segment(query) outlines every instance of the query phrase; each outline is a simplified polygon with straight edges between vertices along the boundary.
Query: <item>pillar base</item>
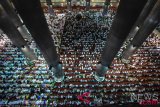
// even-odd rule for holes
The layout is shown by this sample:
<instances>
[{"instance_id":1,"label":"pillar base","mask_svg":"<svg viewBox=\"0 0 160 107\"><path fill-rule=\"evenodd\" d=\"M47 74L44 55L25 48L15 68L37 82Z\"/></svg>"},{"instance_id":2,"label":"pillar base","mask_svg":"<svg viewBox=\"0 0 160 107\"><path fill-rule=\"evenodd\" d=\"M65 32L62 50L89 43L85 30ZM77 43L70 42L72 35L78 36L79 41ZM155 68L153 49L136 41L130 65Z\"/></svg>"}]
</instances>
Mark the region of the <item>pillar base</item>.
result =
<instances>
[{"instance_id":1,"label":"pillar base","mask_svg":"<svg viewBox=\"0 0 160 107\"><path fill-rule=\"evenodd\" d=\"M62 82L64 79L64 71L62 69L62 64L59 63L57 66L53 67L50 68L52 69L50 69L53 74L54 80L56 82Z\"/></svg>"},{"instance_id":2,"label":"pillar base","mask_svg":"<svg viewBox=\"0 0 160 107\"><path fill-rule=\"evenodd\" d=\"M104 66L100 64L98 64L96 70L95 74L94 72L94 77L96 81L101 82L105 80L105 75L106 71L110 68Z\"/></svg>"},{"instance_id":3,"label":"pillar base","mask_svg":"<svg viewBox=\"0 0 160 107\"><path fill-rule=\"evenodd\" d=\"M98 76L96 72L95 72L93 76L94 76L94 77L97 82L101 82L105 80L105 79L104 75L103 77Z\"/></svg>"},{"instance_id":4,"label":"pillar base","mask_svg":"<svg viewBox=\"0 0 160 107\"><path fill-rule=\"evenodd\" d=\"M121 60L122 62L127 64L130 63L129 59L128 58L134 54L134 52L139 48L132 45L129 45L125 51L123 52Z\"/></svg>"},{"instance_id":5,"label":"pillar base","mask_svg":"<svg viewBox=\"0 0 160 107\"><path fill-rule=\"evenodd\" d=\"M37 58L33 51L31 50L29 46L26 45L26 46L21 47L20 49L21 51L24 55L26 57L33 61L37 60Z\"/></svg>"}]
</instances>

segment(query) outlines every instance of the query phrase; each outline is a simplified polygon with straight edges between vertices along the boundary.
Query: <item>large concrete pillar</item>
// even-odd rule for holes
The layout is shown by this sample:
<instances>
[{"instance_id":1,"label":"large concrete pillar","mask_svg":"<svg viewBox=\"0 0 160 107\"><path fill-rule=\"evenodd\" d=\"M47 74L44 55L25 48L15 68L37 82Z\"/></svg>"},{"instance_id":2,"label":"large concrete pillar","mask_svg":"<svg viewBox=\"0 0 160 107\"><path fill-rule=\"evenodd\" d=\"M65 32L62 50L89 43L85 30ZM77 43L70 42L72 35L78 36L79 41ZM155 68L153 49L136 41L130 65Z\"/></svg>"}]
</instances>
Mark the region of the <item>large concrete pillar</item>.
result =
<instances>
[{"instance_id":1,"label":"large concrete pillar","mask_svg":"<svg viewBox=\"0 0 160 107\"><path fill-rule=\"evenodd\" d=\"M90 7L90 0L86 0L86 11L89 11Z\"/></svg>"},{"instance_id":2,"label":"large concrete pillar","mask_svg":"<svg viewBox=\"0 0 160 107\"><path fill-rule=\"evenodd\" d=\"M53 8L52 1L50 0L46 0L48 7L48 12L51 16L55 16L55 14Z\"/></svg>"},{"instance_id":3,"label":"large concrete pillar","mask_svg":"<svg viewBox=\"0 0 160 107\"><path fill-rule=\"evenodd\" d=\"M1 4L0 5L0 27L3 31L3 32L7 34L8 38L12 41L13 45L14 45L19 48L26 57L32 60L36 60L36 57L32 50L28 47L26 42L22 36L17 29L15 25L12 21L10 15L7 14L7 13Z\"/></svg>"},{"instance_id":4,"label":"large concrete pillar","mask_svg":"<svg viewBox=\"0 0 160 107\"><path fill-rule=\"evenodd\" d=\"M104 16L107 15L109 4L110 6L110 1L112 0L105 0L104 4L103 9L102 15Z\"/></svg>"},{"instance_id":5,"label":"large concrete pillar","mask_svg":"<svg viewBox=\"0 0 160 107\"><path fill-rule=\"evenodd\" d=\"M158 0L151 11L149 15L144 21L144 23L143 23L134 37L131 43L124 52L122 56L122 61L125 63L129 63L129 62L128 58L132 55L133 55L136 50L140 47L147 38L153 31L160 22L160 0Z\"/></svg>"},{"instance_id":6,"label":"large concrete pillar","mask_svg":"<svg viewBox=\"0 0 160 107\"><path fill-rule=\"evenodd\" d=\"M131 30L127 38L130 39L128 38L134 37L140 27L143 23L146 18L149 14L155 4L157 0L148 0L146 4L138 18Z\"/></svg>"},{"instance_id":7,"label":"large concrete pillar","mask_svg":"<svg viewBox=\"0 0 160 107\"><path fill-rule=\"evenodd\" d=\"M1 5L2 5L6 12L8 14L10 18L13 22L22 36L27 39L29 39L27 40L31 42L32 39L31 36L25 26L21 21L15 11L14 8L13 8L11 3L7 0L0 0Z\"/></svg>"},{"instance_id":8,"label":"large concrete pillar","mask_svg":"<svg viewBox=\"0 0 160 107\"><path fill-rule=\"evenodd\" d=\"M12 1L21 17L23 20L26 26L30 32L40 50L46 61L50 67L52 69L50 70L54 72L54 78L56 82L60 82L63 80L64 76L64 74L61 68L62 66L60 65L63 65L59 63L60 61L59 57L56 51L56 46L55 48L54 42L51 36L51 34L49 30L48 25L47 23L39 0L12 0Z\"/></svg>"},{"instance_id":9,"label":"large concrete pillar","mask_svg":"<svg viewBox=\"0 0 160 107\"><path fill-rule=\"evenodd\" d=\"M71 4L72 0L66 0L67 2L67 8L70 12L72 9L72 8Z\"/></svg>"},{"instance_id":10,"label":"large concrete pillar","mask_svg":"<svg viewBox=\"0 0 160 107\"><path fill-rule=\"evenodd\" d=\"M119 6L116 15L112 24L110 32L107 38L107 40L104 48L102 54L100 64L97 65L97 69L94 76L95 76L95 79L100 82L101 80L102 82L105 78L105 74L112 62L114 58L118 52L122 45L125 39L129 33L133 25L137 19L144 6L147 1L148 0L121 0L119 4Z\"/></svg>"}]
</instances>

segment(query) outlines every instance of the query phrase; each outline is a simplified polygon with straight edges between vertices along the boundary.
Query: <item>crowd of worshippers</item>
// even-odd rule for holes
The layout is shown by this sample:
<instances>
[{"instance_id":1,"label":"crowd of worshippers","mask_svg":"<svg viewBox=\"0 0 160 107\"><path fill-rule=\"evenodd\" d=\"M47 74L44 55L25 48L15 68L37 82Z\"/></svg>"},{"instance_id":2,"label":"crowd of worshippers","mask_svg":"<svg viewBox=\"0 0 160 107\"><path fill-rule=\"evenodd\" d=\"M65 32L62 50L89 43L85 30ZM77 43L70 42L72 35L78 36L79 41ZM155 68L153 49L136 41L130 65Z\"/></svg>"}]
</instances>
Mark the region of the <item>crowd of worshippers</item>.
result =
<instances>
[{"instance_id":1,"label":"crowd of worshippers","mask_svg":"<svg viewBox=\"0 0 160 107\"><path fill-rule=\"evenodd\" d=\"M57 52L59 53L61 50L62 35L65 35L71 42L68 43L74 43L71 41L77 42L81 37L86 36L93 38L94 43L95 42L98 42L98 39L106 40L106 36L108 35L111 24L112 24L113 18L115 15L115 11L113 10L108 10L108 15L104 17L102 16L101 12L84 12L80 13L74 12L69 12L65 14L62 14L58 16L52 16L48 13L45 14L46 20L49 26L50 31L56 47L57 47ZM82 50L82 46L78 47L76 47ZM71 44L65 44L66 46L69 45L71 46ZM92 51L94 47L95 46L93 46Z\"/></svg>"},{"instance_id":2,"label":"crowd of worshippers","mask_svg":"<svg viewBox=\"0 0 160 107\"><path fill-rule=\"evenodd\" d=\"M141 91L139 92L154 91L156 95L156 90L159 90L158 87L160 84L154 82L159 80L158 66L159 60L159 46L160 40L159 42L159 37L155 35L151 35L147 40L141 49L137 52L135 57L132 60L133 63L132 66L135 66L131 69L126 69L122 64L118 62L114 63L114 70L109 72L111 73L107 76L104 84L98 84L91 78L90 74L85 73L86 69L85 70L85 65L89 65L90 63L85 63L89 60L83 58L83 63L81 63L82 68L76 69L70 69L74 67L63 63L66 68L68 68L65 72L66 78L64 84L57 84L53 82L49 72L47 70L47 66L44 60L39 61L34 64L27 64L26 59L23 54L14 47L11 42L7 37L7 36L3 34L0 37L0 69L1 70L0 75L0 105L4 105L6 104L11 105L15 104L36 105L48 105L60 106L64 105L71 106L75 105L92 106L103 105L108 104L127 103L129 102L130 95L134 92ZM75 58L69 57L69 53L61 56L62 60L68 60L74 62ZM32 46L36 53L40 54L36 47ZM151 83L145 85L147 77ZM122 97L119 96L118 92L124 92ZM126 84L126 78L129 78L130 83ZM84 55L85 56L90 55L86 51ZM143 77L140 82L135 82L142 77ZM88 72L93 72L90 68ZM123 73L119 73L122 69ZM140 88L142 90L136 90ZM149 77L154 77L153 79ZM95 63L97 62L90 62Z\"/></svg>"},{"instance_id":3,"label":"crowd of worshippers","mask_svg":"<svg viewBox=\"0 0 160 107\"><path fill-rule=\"evenodd\" d=\"M68 40L68 42L62 45L64 45L69 47L75 48L75 52L78 49L83 50L83 42L88 41L89 38L90 42L94 42L95 44L93 44L91 51L94 51L95 45L96 43L102 40L104 41L106 40L106 36L108 35L111 24L113 20L114 15L115 15L113 11L108 11L109 15L106 17L101 16L101 14L99 13L96 14L96 12L90 13L70 13L66 14L65 18L65 22L63 30L63 36L66 37L61 39L63 39L62 41ZM75 44L77 44L76 48L75 45ZM73 45L74 43L74 47L72 47Z\"/></svg>"},{"instance_id":4,"label":"crowd of worshippers","mask_svg":"<svg viewBox=\"0 0 160 107\"><path fill-rule=\"evenodd\" d=\"M29 45L34 51L38 57L39 60L34 64L32 63L28 63L26 59L22 53L14 46L12 44L5 34L0 35L0 92L0 106L7 104L11 105L16 104L34 105L59 106L93 106L109 104L125 103L129 103L130 94L137 92L143 92L143 93L151 91L157 94L159 89L159 82L154 82L159 80L158 66L159 62L159 43L160 45L159 37L155 35L151 35L139 50L136 52L135 57L132 58L132 67L127 68L122 64L116 60L114 64L113 70L110 70L109 74L107 74L104 83L98 85L94 80L91 74L93 71L92 66L96 66L97 61L100 61L96 55L99 56L105 42L106 37L111 23L113 19L109 17L114 17L114 12L111 11L105 18L95 13L87 13L78 20L76 19L77 13L70 13L65 16L58 17L58 16L53 18L46 14L46 18L54 41L56 46L65 49L67 48L67 51L60 53L60 58L63 64L65 73L65 81L61 84L57 84L53 81L53 77L51 76L46 63L40 52L37 48L33 40ZM78 38L75 35L77 30L81 30L85 33L79 31L81 36L77 33ZM74 25L72 21L76 24L73 28L70 24ZM79 22L83 22L82 26ZM146 80L150 82L146 84ZM78 53L80 55L74 55ZM72 29L74 29L72 34ZM84 20L86 20L86 24Z\"/></svg>"},{"instance_id":5,"label":"crowd of worshippers","mask_svg":"<svg viewBox=\"0 0 160 107\"><path fill-rule=\"evenodd\" d=\"M114 15L115 14L111 13L113 11L109 12L110 13L109 17L103 17L99 14L101 13L95 15L95 13L87 13L89 14L84 13L80 13L68 15L67 14L64 28L63 33L70 38L74 39L72 40L77 40L81 37L84 36L88 35L86 36L91 36L93 37L95 41L99 38L103 38L104 36L102 35L107 35L109 31Z\"/></svg>"},{"instance_id":6,"label":"crowd of worshippers","mask_svg":"<svg viewBox=\"0 0 160 107\"><path fill-rule=\"evenodd\" d=\"M57 52L59 53L60 46L61 42L61 36L63 33L63 29L65 22L65 18L64 14L60 16L56 16L54 17L52 16L48 13L45 14L45 15L47 23L48 23L48 26L52 37L54 41L54 43L56 47Z\"/></svg>"}]
</instances>

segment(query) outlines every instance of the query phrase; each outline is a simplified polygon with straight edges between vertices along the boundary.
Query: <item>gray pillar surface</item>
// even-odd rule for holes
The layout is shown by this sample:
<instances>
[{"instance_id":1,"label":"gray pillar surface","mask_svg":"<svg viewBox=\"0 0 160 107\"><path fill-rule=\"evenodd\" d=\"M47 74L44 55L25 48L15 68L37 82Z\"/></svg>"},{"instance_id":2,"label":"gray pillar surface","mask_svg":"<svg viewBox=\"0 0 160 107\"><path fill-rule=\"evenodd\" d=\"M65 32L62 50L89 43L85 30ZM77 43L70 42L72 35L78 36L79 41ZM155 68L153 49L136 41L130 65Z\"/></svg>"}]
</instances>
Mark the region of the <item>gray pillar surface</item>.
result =
<instances>
[{"instance_id":1,"label":"gray pillar surface","mask_svg":"<svg viewBox=\"0 0 160 107\"><path fill-rule=\"evenodd\" d=\"M133 25L137 19L139 15L147 1L148 0L140 0L142 1L136 0L121 0L119 4L119 6L116 15L112 24L111 29L109 34L104 48L102 53L101 60L101 64L104 66L110 66L114 58L118 52L122 45L125 39L129 33Z\"/></svg>"},{"instance_id":2,"label":"gray pillar surface","mask_svg":"<svg viewBox=\"0 0 160 107\"><path fill-rule=\"evenodd\" d=\"M21 21L15 11L11 4L8 0L0 0L0 4L2 5L6 12L9 16L13 23L14 23L18 30L21 34L23 37L27 39L31 42L31 38L32 39L28 31L25 26Z\"/></svg>"},{"instance_id":3,"label":"gray pillar surface","mask_svg":"<svg viewBox=\"0 0 160 107\"><path fill-rule=\"evenodd\" d=\"M72 0L67 0L67 8L70 12L72 9L71 4Z\"/></svg>"},{"instance_id":4,"label":"gray pillar surface","mask_svg":"<svg viewBox=\"0 0 160 107\"><path fill-rule=\"evenodd\" d=\"M146 18L149 14L155 4L157 0L148 0L146 4L138 18L131 30L127 38L129 38L134 37L137 32L139 28L143 23Z\"/></svg>"},{"instance_id":5,"label":"gray pillar surface","mask_svg":"<svg viewBox=\"0 0 160 107\"><path fill-rule=\"evenodd\" d=\"M94 78L99 82L100 82L104 81L105 77L105 74L109 68L114 58L120 49L123 43L134 23L138 17L145 4L147 0L140 0L142 1L136 0L121 0L119 4L119 6L116 15L112 24L110 32L107 38L105 46L102 53L100 64L97 64L96 72L94 74Z\"/></svg>"},{"instance_id":6,"label":"gray pillar surface","mask_svg":"<svg viewBox=\"0 0 160 107\"><path fill-rule=\"evenodd\" d=\"M142 24L140 28L134 37L131 43L124 52L122 56L123 60L127 60L130 56L134 54L134 53L143 43L147 38L153 31L160 22L160 0L158 0L151 11L149 15L145 20L143 24Z\"/></svg>"},{"instance_id":7,"label":"gray pillar surface","mask_svg":"<svg viewBox=\"0 0 160 107\"><path fill-rule=\"evenodd\" d=\"M158 0L153 8L151 12L142 25L135 36L132 42L133 45L137 47L141 46L142 44L146 39L152 32L159 23L160 21L160 0Z\"/></svg>"},{"instance_id":8,"label":"gray pillar surface","mask_svg":"<svg viewBox=\"0 0 160 107\"><path fill-rule=\"evenodd\" d=\"M40 50L45 59L47 63L50 68L51 72L53 73L54 81L59 82L63 81L64 79L64 73L62 69L62 64L60 64L60 60L58 55L56 51L56 46L55 48L54 42L51 36L51 32L49 30L48 25L47 23L39 0L12 0L12 1L16 8L18 12L22 18L26 26L30 32Z\"/></svg>"},{"instance_id":9,"label":"gray pillar surface","mask_svg":"<svg viewBox=\"0 0 160 107\"><path fill-rule=\"evenodd\" d=\"M50 0L46 0L48 7L48 11L51 16L54 16L55 14L53 8L52 1Z\"/></svg>"},{"instance_id":10,"label":"gray pillar surface","mask_svg":"<svg viewBox=\"0 0 160 107\"><path fill-rule=\"evenodd\" d=\"M22 24L19 18L16 13L11 4L8 0L0 0L0 4L2 5L6 12L11 18L11 20L12 20L16 27L23 25Z\"/></svg>"},{"instance_id":11,"label":"gray pillar surface","mask_svg":"<svg viewBox=\"0 0 160 107\"><path fill-rule=\"evenodd\" d=\"M112 0L105 0L105 3L104 3L102 15L104 16L107 15L109 4L110 6L110 1Z\"/></svg>"},{"instance_id":12,"label":"gray pillar surface","mask_svg":"<svg viewBox=\"0 0 160 107\"><path fill-rule=\"evenodd\" d=\"M11 20L10 17L4 9L0 3L0 27L3 31L3 32L7 34L8 38L12 41L13 45L14 45L20 49L23 47L27 47L27 51L22 51L26 57L27 57L32 60L36 60L36 58L33 52L27 45L27 44L22 36L19 32L14 24ZM25 52L27 53L24 53Z\"/></svg>"},{"instance_id":13,"label":"gray pillar surface","mask_svg":"<svg viewBox=\"0 0 160 107\"><path fill-rule=\"evenodd\" d=\"M89 11L90 7L90 0L86 0L86 11Z\"/></svg>"},{"instance_id":14,"label":"gray pillar surface","mask_svg":"<svg viewBox=\"0 0 160 107\"><path fill-rule=\"evenodd\" d=\"M49 30L48 25L45 18L43 11L43 9L41 7L40 1L38 0L12 0L12 1L16 8L19 14L23 20L26 26L30 32L32 36L36 43L49 66L57 66L59 62L59 58L57 52L56 53L56 48L54 44L53 40L51 36L51 32Z\"/></svg>"}]
</instances>

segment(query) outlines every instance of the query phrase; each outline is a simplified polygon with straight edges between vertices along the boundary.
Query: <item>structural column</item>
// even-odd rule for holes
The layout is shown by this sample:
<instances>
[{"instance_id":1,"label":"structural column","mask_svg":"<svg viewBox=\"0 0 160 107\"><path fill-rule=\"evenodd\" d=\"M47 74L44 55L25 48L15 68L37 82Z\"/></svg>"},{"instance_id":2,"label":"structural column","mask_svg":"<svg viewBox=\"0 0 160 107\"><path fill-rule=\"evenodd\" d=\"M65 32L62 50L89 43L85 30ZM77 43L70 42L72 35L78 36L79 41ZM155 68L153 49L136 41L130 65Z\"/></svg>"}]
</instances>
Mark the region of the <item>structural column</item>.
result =
<instances>
[{"instance_id":1,"label":"structural column","mask_svg":"<svg viewBox=\"0 0 160 107\"><path fill-rule=\"evenodd\" d=\"M17 29L15 25L12 21L10 17L5 10L1 4L0 5L0 27L3 31L3 32L7 34L8 38L12 41L13 45L14 45L20 49L26 57L32 60L36 60L35 54L33 52L29 47L24 39Z\"/></svg>"},{"instance_id":2,"label":"structural column","mask_svg":"<svg viewBox=\"0 0 160 107\"><path fill-rule=\"evenodd\" d=\"M131 30L127 38L130 38L134 37L138 30L141 26L146 18L149 14L153 7L157 1L158 0L148 0L146 4L138 18Z\"/></svg>"},{"instance_id":3,"label":"structural column","mask_svg":"<svg viewBox=\"0 0 160 107\"><path fill-rule=\"evenodd\" d=\"M132 55L133 55L136 50L140 47L147 38L153 31L160 22L160 0L158 0L156 3L148 16L144 21L144 23L143 23L134 37L131 43L124 52L122 57L122 61L125 62L129 63L128 58Z\"/></svg>"},{"instance_id":4,"label":"structural column","mask_svg":"<svg viewBox=\"0 0 160 107\"><path fill-rule=\"evenodd\" d=\"M26 27L21 21L17 15L13 7L12 8L12 3L11 5L10 1L6 0L0 0L0 4L2 5L6 12L9 16L13 23L14 23L21 35L29 41L31 42L31 38L32 40L31 36L28 31Z\"/></svg>"},{"instance_id":5,"label":"structural column","mask_svg":"<svg viewBox=\"0 0 160 107\"><path fill-rule=\"evenodd\" d=\"M48 11L51 16L55 16L55 14L53 8L52 1L50 0L46 0L48 7Z\"/></svg>"},{"instance_id":6,"label":"structural column","mask_svg":"<svg viewBox=\"0 0 160 107\"><path fill-rule=\"evenodd\" d=\"M102 82L105 78L105 74L112 62L114 58L118 52L122 45L124 41L132 27L134 23L137 19L144 6L147 1L148 0L140 0L142 1L136 0L121 0L119 4L119 6L116 15L112 24L110 32L107 38L107 40L104 48L102 54L100 63L97 65L97 69L94 76L95 76L95 79L100 82L101 80Z\"/></svg>"},{"instance_id":7,"label":"structural column","mask_svg":"<svg viewBox=\"0 0 160 107\"><path fill-rule=\"evenodd\" d=\"M90 7L90 0L86 0L86 11L89 11Z\"/></svg>"},{"instance_id":8,"label":"structural column","mask_svg":"<svg viewBox=\"0 0 160 107\"><path fill-rule=\"evenodd\" d=\"M70 12L72 9L71 4L72 0L67 0L67 8Z\"/></svg>"},{"instance_id":9,"label":"structural column","mask_svg":"<svg viewBox=\"0 0 160 107\"><path fill-rule=\"evenodd\" d=\"M54 73L54 78L56 82L60 82L63 80L64 76L64 74L62 70L62 65L59 63L60 61L59 57L56 51L56 46L55 48L54 42L51 36L51 32L49 30L47 22L46 22L44 14L39 0L12 0L18 12L22 18L26 26L30 32L40 50L46 61L50 67L51 69Z\"/></svg>"},{"instance_id":10,"label":"structural column","mask_svg":"<svg viewBox=\"0 0 160 107\"><path fill-rule=\"evenodd\" d=\"M102 14L103 16L107 15L109 4L110 6L110 1L112 0L105 0L105 1Z\"/></svg>"}]
</instances>

